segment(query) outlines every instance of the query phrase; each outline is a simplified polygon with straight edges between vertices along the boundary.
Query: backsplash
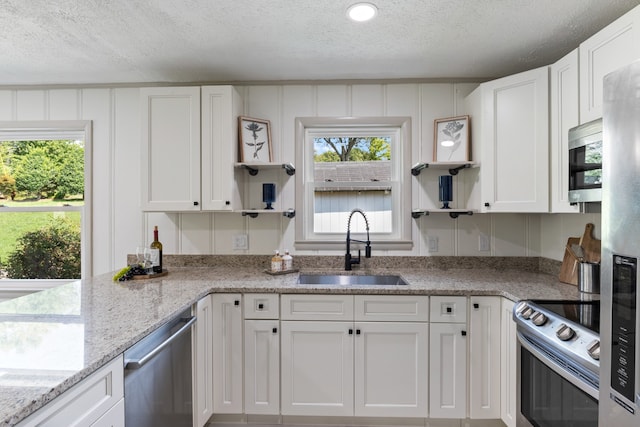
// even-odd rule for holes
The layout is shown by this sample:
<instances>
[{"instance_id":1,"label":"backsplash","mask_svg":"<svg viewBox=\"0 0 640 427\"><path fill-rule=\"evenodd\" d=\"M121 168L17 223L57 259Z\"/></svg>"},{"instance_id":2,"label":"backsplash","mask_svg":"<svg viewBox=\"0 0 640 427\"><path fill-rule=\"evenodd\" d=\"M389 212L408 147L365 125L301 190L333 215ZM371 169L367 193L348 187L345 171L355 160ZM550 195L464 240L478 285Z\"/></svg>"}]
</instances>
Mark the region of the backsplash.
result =
<instances>
[{"instance_id":1,"label":"backsplash","mask_svg":"<svg viewBox=\"0 0 640 427\"><path fill-rule=\"evenodd\" d=\"M356 274L360 272L369 270L434 269L446 270L453 269L475 269L514 270L532 272L540 272L557 275L560 269L561 262L539 257L481 257L463 256L459 257L447 256L401 256L374 256L368 259L362 258L362 264L356 267L350 272L342 272L346 274ZM269 269L271 255L170 255L164 254L163 263L167 269L189 267L195 268L202 267L233 267L249 269ZM322 270L344 270L344 256L307 256L294 256L294 268L305 271ZM135 262L135 255L131 254L127 256L127 263Z\"/></svg>"}]
</instances>

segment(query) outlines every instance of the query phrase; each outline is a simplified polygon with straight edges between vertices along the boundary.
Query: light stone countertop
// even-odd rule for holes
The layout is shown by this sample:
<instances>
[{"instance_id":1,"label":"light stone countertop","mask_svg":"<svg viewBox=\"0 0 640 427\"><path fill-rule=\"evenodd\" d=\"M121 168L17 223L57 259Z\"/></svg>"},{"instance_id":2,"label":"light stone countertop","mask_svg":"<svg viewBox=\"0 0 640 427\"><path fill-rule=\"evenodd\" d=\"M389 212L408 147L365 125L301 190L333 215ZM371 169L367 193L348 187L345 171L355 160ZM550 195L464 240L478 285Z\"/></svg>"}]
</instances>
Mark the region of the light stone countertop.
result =
<instances>
[{"instance_id":1,"label":"light stone countertop","mask_svg":"<svg viewBox=\"0 0 640 427\"><path fill-rule=\"evenodd\" d=\"M156 279L113 282L110 274L71 283L16 299L0 303L0 427L13 426L26 417L117 356L159 326L207 294L214 292L230 292L382 294L447 295L493 295L505 297L515 301L523 299L580 299L581 295L575 286L561 284L554 275L514 270L476 269L366 269L366 273L399 274L408 282L409 286L353 286L297 285L298 273L272 276L255 267L222 266L224 267L182 268L171 267L168 276ZM338 270L303 269L303 272L345 273Z\"/></svg>"}]
</instances>

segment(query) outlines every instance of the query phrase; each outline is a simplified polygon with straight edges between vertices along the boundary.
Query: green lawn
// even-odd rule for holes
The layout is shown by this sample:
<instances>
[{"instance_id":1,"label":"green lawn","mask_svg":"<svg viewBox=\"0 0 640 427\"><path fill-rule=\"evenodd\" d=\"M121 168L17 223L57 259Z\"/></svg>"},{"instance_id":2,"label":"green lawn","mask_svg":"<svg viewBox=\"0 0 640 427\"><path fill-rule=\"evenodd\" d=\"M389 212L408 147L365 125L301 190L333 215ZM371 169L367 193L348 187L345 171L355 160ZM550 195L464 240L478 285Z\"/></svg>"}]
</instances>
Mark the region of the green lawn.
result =
<instances>
[{"instance_id":1,"label":"green lawn","mask_svg":"<svg viewBox=\"0 0 640 427\"><path fill-rule=\"evenodd\" d=\"M80 225L80 212L2 212L2 208L0 208L0 264L6 262L9 254L14 251L18 239L27 232L36 230L45 226L55 219L66 218L76 224ZM60 206L63 202L50 200L30 201L19 201L1 200L0 203L6 206ZM83 201L63 201L72 205L82 205Z\"/></svg>"}]
</instances>

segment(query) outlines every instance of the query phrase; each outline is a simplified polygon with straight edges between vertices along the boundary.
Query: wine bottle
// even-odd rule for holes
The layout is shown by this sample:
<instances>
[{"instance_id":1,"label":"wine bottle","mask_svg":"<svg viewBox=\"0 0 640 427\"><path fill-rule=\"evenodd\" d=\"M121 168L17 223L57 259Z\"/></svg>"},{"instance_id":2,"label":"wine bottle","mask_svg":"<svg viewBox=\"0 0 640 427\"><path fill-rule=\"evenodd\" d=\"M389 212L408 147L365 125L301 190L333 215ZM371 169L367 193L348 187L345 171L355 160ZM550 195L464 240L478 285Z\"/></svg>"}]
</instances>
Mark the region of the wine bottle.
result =
<instances>
[{"instance_id":1,"label":"wine bottle","mask_svg":"<svg viewBox=\"0 0 640 427\"><path fill-rule=\"evenodd\" d=\"M158 239L158 227L154 225L154 240L150 245L151 253L152 269L154 273L161 273L163 268L162 265L162 243Z\"/></svg>"}]
</instances>

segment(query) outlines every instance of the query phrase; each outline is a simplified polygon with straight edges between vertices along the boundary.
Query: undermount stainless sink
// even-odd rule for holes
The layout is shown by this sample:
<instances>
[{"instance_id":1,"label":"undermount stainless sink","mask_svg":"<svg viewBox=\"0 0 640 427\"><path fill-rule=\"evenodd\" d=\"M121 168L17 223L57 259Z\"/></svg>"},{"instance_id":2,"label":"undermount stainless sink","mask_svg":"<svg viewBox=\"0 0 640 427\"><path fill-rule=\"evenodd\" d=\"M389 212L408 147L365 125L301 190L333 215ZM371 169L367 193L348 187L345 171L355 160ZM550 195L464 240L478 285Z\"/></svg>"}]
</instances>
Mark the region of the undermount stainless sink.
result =
<instances>
[{"instance_id":1,"label":"undermount stainless sink","mask_svg":"<svg viewBox=\"0 0 640 427\"><path fill-rule=\"evenodd\" d=\"M326 275L322 274L301 274L299 277L298 283L304 285L351 285L409 285L401 276L395 275L340 275L330 274Z\"/></svg>"}]
</instances>

